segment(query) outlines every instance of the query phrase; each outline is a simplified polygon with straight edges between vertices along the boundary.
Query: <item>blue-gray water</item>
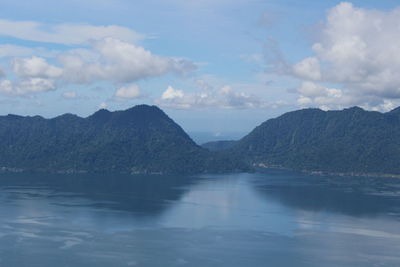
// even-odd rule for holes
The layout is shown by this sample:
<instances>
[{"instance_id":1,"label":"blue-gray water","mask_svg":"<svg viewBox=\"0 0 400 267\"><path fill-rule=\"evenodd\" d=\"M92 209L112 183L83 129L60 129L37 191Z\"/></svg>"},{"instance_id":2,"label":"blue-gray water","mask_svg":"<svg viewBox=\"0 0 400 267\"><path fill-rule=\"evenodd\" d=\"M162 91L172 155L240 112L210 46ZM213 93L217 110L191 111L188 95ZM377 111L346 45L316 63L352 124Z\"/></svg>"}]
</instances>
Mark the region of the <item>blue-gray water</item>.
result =
<instances>
[{"instance_id":1,"label":"blue-gray water","mask_svg":"<svg viewBox=\"0 0 400 267\"><path fill-rule=\"evenodd\" d=\"M262 174L211 175L198 177L67 175L42 175L4 174L0 176L0 266L194 266L400 266L400 180L380 178L318 177L279 171L270 171Z\"/></svg>"}]
</instances>

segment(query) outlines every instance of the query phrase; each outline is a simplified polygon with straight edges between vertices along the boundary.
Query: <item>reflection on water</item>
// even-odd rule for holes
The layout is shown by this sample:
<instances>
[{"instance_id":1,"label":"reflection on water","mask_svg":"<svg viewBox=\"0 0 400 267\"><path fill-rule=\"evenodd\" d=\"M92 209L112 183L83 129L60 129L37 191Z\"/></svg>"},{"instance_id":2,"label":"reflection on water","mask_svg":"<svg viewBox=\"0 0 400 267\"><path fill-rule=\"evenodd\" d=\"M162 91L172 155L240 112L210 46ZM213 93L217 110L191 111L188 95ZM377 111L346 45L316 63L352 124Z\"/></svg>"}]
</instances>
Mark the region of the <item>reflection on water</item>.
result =
<instances>
[{"instance_id":1,"label":"reflection on water","mask_svg":"<svg viewBox=\"0 0 400 267\"><path fill-rule=\"evenodd\" d=\"M398 248L400 244L400 179L340 177L318 177L280 171L269 171L261 174L210 175L198 177L154 176L48 175L5 174L0 177L0 266L243 266L399 266Z\"/></svg>"},{"instance_id":2,"label":"reflection on water","mask_svg":"<svg viewBox=\"0 0 400 267\"><path fill-rule=\"evenodd\" d=\"M291 208L317 212L331 212L340 213L353 216L374 216L387 213L393 213L400 214L400 180L391 178L351 177L331 177L309 176L298 174L279 171L271 172L267 179L260 178L256 187L256 191L263 195L266 199L277 200L282 204ZM271 175L272 173L277 175Z\"/></svg>"}]
</instances>

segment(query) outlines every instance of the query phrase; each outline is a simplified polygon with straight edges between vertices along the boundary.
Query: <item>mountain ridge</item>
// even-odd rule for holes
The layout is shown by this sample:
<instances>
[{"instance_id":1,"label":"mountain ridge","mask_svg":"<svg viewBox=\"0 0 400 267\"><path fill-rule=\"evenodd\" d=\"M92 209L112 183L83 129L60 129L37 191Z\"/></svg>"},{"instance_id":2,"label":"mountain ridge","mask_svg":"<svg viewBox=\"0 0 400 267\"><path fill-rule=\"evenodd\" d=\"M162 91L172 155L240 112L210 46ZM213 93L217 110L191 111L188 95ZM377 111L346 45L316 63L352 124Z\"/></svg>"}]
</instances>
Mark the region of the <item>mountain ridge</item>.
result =
<instances>
[{"instance_id":1,"label":"mountain ridge","mask_svg":"<svg viewBox=\"0 0 400 267\"><path fill-rule=\"evenodd\" d=\"M225 172L246 169L240 162L219 153L211 153L197 145L186 133L181 127L156 106L139 105L126 110L110 112L106 110L100 110L85 118L80 117L73 114L65 114L49 119L38 116L26 117L15 115L0 116L0 166L5 170L15 170L53 172L111 172L134 173L172 173L185 174L209 172Z\"/></svg>"},{"instance_id":2,"label":"mountain ridge","mask_svg":"<svg viewBox=\"0 0 400 267\"><path fill-rule=\"evenodd\" d=\"M282 167L295 170L334 173L390 174L400 175L400 107L385 113L364 110L358 106L339 110L327 111L311 108L288 112L278 117L267 120L256 127L246 136L237 141L223 141L207 143L201 147L194 142L187 133L157 106L139 105L122 111L111 111L101 109L86 117L82 117L69 113L48 119L38 116L22 116L10 114L0 117L0 169L8 171L75 172L118 172L125 173L190 174L210 172L222 172L251 171L250 166Z\"/></svg>"},{"instance_id":3,"label":"mountain ridge","mask_svg":"<svg viewBox=\"0 0 400 267\"><path fill-rule=\"evenodd\" d=\"M327 111L313 108L294 111L286 113L278 117L265 121L236 143L237 144L226 153L240 155L250 164L264 166L276 166L299 170L344 173L383 173L400 174L400 114L397 109L384 113L373 111L366 111L359 107L352 107L343 110Z\"/></svg>"}]
</instances>

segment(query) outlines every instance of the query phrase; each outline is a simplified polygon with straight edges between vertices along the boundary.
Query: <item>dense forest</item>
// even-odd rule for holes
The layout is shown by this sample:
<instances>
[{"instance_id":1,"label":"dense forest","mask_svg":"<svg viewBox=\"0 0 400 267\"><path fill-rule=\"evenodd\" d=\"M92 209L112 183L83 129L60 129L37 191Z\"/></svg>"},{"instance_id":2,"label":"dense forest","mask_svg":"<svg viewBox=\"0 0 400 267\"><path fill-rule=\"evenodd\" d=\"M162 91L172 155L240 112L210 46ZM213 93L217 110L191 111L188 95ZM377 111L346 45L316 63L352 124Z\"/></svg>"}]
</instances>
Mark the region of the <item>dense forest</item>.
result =
<instances>
[{"instance_id":1,"label":"dense forest","mask_svg":"<svg viewBox=\"0 0 400 267\"><path fill-rule=\"evenodd\" d=\"M171 119L160 109L155 106L139 105L124 111L111 112L103 109L86 118L82 118L71 114L67 114L51 119L46 119L40 116L26 117L11 115L0 117L0 166L3 170L16 171L71 172L111 172L134 173L177 173L181 174L211 172L227 172L245 170L249 169L239 161L217 152L213 153L199 146Z\"/></svg>"},{"instance_id":2,"label":"dense forest","mask_svg":"<svg viewBox=\"0 0 400 267\"><path fill-rule=\"evenodd\" d=\"M319 109L305 109L287 113L277 118L268 120L257 127L250 133L235 144L233 148L226 150L228 154L234 154L245 159L248 163L265 166L277 166L300 170L335 172L375 173L400 174L400 108L386 113L367 111L357 107L337 111L323 111Z\"/></svg>"}]
</instances>

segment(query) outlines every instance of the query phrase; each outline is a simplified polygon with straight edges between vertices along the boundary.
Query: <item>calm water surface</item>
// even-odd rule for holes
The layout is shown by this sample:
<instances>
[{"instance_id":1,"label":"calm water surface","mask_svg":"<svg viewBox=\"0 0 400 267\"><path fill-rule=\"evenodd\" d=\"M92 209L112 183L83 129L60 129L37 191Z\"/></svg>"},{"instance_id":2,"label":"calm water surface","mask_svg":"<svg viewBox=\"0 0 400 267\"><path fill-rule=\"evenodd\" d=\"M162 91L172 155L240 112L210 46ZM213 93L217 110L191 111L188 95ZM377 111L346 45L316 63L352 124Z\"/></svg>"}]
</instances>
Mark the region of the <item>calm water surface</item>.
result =
<instances>
[{"instance_id":1,"label":"calm water surface","mask_svg":"<svg viewBox=\"0 0 400 267\"><path fill-rule=\"evenodd\" d=\"M265 173L253 174L213 175L195 177L88 175L48 175L4 174L0 176L0 266L182 266L400 266L400 180L380 178L318 177L280 171L269 171Z\"/></svg>"}]
</instances>

